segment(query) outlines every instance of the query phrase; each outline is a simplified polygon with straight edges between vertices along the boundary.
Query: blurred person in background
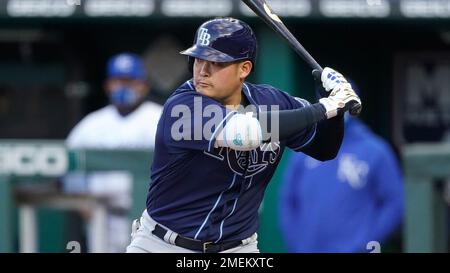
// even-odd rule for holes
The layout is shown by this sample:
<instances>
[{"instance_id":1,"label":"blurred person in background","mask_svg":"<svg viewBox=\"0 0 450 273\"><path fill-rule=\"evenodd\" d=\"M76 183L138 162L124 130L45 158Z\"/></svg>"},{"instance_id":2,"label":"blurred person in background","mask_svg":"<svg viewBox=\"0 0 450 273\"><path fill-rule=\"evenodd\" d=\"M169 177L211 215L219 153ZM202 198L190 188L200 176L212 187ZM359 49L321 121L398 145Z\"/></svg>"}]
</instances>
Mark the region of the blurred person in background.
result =
<instances>
[{"instance_id":1,"label":"blurred person in background","mask_svg":"<svg viewBox=\"0 0 450 273\"><path fill-rule=\"evenodd\" d=\"M155 144L155 136L158 121L162 111L162 106L156 103L145 100L150 90L150 86L147 80L147 73L142 60L138 55L130 53L122 53L111 57L107 65L107 78L103 86L111 104L89 114L74 127L67 138L66 143L69 149L153 149ZM108 252L124 252L129 241L130 227L131 223L127 216L132 203L131 197L132 183L131 176L126 173L118 172L95 172L88 175L71 173L64 180L66 192L74 191L82 189L94 195L108 197ZM93 239L93 231L89 224L87 234L88 248Z\"/></svg>"},{"instance_id":2,"label":"blurred person in background","mask_svg":"<svg viewBox=\"0 0 450 273\"><path fill-rule=\"evenodd\" d=\"M279 222L285 244L289 252L368 252L373 249L368 243L374 241L379 244L382 252L384 243L398 229L403 217L404 203L403 177L396 156L388 143L369 129L363 122L358 119L346 114L345 119L345 133L341 148L336 158L330 161L321 162L301 153L292 154L287 166L280 192L279 205Z\"/></svg>"},{"instance_id":3,"label":"blurred person in background","mask_svg":"<svg viewBox=\"0 0 450 273\"><path fill-rule=\"evenodd\" d=\"M133 148L153 148L154 146L157 123L161 114L162 106L156 103L146 100L150 88L147 78L147 73L142 60L139 56L131 53L121 53L111 58L108 63L107 68L107 79L104 85L110 104L88 115L75 126L70 133L67 139L67 146L75 148L93 148L98 149L102 148L111 149L124 148L128 149Z\"/></svg>"}]
</instances>

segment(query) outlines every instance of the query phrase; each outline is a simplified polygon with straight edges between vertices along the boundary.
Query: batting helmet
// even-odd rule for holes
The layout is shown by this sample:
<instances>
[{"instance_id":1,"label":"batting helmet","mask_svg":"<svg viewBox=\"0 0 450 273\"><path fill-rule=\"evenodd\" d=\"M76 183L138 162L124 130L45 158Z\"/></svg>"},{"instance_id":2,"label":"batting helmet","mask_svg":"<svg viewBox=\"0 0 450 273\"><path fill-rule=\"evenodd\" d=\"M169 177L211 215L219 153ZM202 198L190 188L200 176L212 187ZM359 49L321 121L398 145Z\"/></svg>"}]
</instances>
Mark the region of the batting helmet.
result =
<instances>
[{"instance_id":1,"label":"batting helmet","mask_svg":"<svg viewBox=\"0 0 450 273\"><path fill-rule=\"evenodd\" d=\"M210 20L202 24L197 30L194 45L186 50L179 53L189 56L189 63L192 64L195 57L196 58L213 62L231 62L241 60L250 60L254 65L256 60L257 42L254 33L248 24L237 19L231 18L220 18Z\"/></svg>"}]
</instances>

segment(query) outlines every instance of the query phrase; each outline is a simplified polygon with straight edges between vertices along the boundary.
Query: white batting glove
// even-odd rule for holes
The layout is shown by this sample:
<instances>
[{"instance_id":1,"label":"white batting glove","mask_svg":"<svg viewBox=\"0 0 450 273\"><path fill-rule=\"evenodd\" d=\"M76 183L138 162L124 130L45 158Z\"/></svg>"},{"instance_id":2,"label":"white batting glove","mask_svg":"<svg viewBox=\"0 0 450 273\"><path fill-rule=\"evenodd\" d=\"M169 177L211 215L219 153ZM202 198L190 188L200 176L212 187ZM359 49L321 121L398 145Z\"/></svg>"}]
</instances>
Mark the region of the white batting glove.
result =
<instances>
[{"instance_id":1,"label":"white batting glove","mask_svg":"<svg viewBox=\"0 0 450 273\"><path fill-rule=\"evenodd\" d=\"M353 100L361 104L361 101L352 88L351 84L344 78L342 74L330 68L326 67L323 71L321 77L322 82L324 87L327 92L332 91L328 97L320 99L319 102L325 107L326 111L326 115L328 119L336 116L340 113L344 112L348 110Z\"/></svg>"},{"instance_id":2,"label":"white batting glove","mask_svg":"<svg viewBox=\"0 0 450 273\"><path fill-rule=\"evenodd\" d=\"M326 91L329 92L336 88L340 87L344 84L348 84L348 82L343 76L343 75L336 71L328 67L325 67L322 72L321 77L322 84Z\"/></svg>"}]
</instances>

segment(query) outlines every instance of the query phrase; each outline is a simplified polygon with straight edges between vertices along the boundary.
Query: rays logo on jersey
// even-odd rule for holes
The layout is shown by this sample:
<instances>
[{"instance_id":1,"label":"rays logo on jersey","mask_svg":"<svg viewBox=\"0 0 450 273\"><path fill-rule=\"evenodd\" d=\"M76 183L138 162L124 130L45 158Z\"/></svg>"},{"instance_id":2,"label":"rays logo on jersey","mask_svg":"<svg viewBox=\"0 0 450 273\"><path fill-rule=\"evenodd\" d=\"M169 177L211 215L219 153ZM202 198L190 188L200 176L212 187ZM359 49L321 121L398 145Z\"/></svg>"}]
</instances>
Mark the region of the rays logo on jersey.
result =
<instances>
[{"instance_id":1,"label":"rays logo on jersey","mask_svg":"<svg viewBox=\"0 0 450 273\"><path fill-rule=\"evenodd\" d=\"M208 155L222 161L226 161L230 169L235 173L239 175L243 175L247 178L251 177L261 172L266 169L269 164L274 164L280 156L281 151L279 142L274 143L268 143L261 145L258 149L249 151L239 151L228 148L223 147L217 148L210 152L204 152Z\"/></svg>"}]
</instances>

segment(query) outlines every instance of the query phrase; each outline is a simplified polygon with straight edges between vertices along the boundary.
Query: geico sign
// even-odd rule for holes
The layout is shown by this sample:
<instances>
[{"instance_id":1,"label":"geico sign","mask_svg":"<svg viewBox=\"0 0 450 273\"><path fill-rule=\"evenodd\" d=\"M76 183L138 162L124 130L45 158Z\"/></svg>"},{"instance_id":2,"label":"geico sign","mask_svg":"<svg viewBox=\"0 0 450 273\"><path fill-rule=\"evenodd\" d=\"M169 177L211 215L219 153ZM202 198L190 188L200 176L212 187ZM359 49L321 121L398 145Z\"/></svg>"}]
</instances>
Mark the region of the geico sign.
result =
<instances>
[{"instance_id":1,"label":"geico sign","mask_svg":"<svg viewBox=\"0 0 450 273\"><path fill-rule=\"evenodd\" d=\"M8 175L29 176L33 175L54 176L62 175L67 171L68 163L67 152L63 146L51 145L0 145L0 175Z\"/></svg>"}]
</instances>

